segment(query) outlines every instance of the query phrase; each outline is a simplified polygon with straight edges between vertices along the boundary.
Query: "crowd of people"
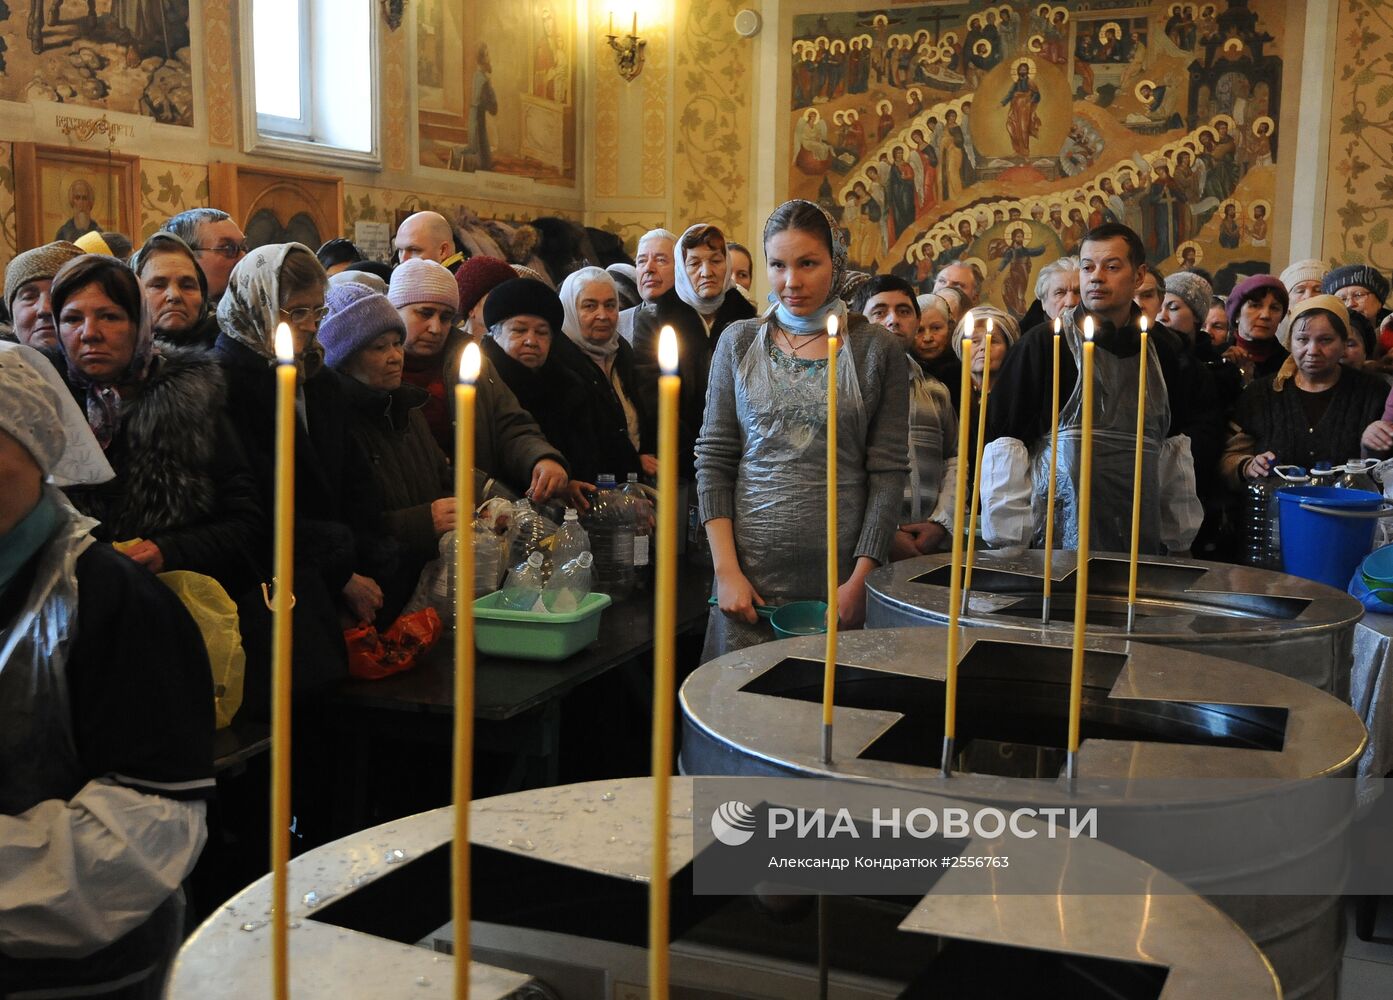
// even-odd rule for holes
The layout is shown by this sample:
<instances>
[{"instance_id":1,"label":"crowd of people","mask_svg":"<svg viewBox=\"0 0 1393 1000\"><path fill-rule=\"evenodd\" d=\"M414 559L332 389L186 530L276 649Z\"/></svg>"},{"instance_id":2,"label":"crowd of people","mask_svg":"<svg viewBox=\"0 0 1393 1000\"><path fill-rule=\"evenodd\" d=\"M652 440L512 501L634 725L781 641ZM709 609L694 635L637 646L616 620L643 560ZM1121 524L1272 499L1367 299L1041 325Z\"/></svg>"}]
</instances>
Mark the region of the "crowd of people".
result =
<instances>
[{"instance_id":1,"label":"crowd of people","mask_svg":"<svg viewBox=\"0 0 1393 1000\"><path fill-rule=\"evenodd\" d=\"M1132 229L1108 223L1085 234L1079 252L1042 268L1024 321L982 299L983 277L968 263L943 265L928 295L898 277L849 271L841 227L814 203L791 200L769 216L761 236L769 303L753 300L751 252L710 222L644 234L633 262L547 274L463 250L443 216L421 211L398 227L395 266L366 260L348 240L250 247L235 220L215 208L186 211L125 256L116 238L47 244L20 252L5 268L0 353L0 716L0 947L0 989L135 981L154 965L179 918L177 894L205 838L204 804L212 784L210 669L193 619L153 575L181 569L213 578L237 604L248 662L245 712L267 712L270 624L262 593L271 576L276 328L290 327L296 370L296 691L310 696L346 675L344 627L394 621L460 517L452 494L453 392L466 344L482 345L475 430L478 491L584 508L602 474L656 476L658 337L670 325L680 345L679 476L689 481L716 572L705 657L769 639L758 606L829 596L847 628L863 622L866 577L876 566L950 547L959 462L980 485L984 543L1001 548L1043 545L1056 327L1061 340L1056 540L1067 549L1078 540L1083 320L1095 327L1093 546L1118 550L1129 544L1141 321L1148 323L1142 549L1234 559L1240 491L1286 464L1309 466L1393 451L1388 279L1369 265L1296 261L1278 275L1251 275L1222 297L1202 270L1157 274ZM839 589L824 594L828 320L837 317ZM969 451L958 453L959 422L969 421ZM101 877L75 879L99 856Z\"/></svg>"}]
</instances>

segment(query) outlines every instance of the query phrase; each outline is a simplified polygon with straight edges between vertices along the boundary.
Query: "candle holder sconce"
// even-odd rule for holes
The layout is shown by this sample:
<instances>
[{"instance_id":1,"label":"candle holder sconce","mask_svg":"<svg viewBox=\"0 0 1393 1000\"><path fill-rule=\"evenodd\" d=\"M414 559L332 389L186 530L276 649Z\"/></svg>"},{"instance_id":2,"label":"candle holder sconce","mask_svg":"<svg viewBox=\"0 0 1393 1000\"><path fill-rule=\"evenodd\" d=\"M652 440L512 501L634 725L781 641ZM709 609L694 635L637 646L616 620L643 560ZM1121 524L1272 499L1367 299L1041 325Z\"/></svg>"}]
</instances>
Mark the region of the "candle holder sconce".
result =
<instances>
[{"instance_id":1,"label":"candle holder sconce","mask_svg":"<svg viewBox=\"0 0 1393 1000\"><path fill-rule=\"evenodd\" d=\"M606 37L609 45L615 53L619 75L627 82L632 82L643 70L647 40L636 35L636 24L632 32L622 36L614 34L612 30Z\"/></svg>"}]
</instances>

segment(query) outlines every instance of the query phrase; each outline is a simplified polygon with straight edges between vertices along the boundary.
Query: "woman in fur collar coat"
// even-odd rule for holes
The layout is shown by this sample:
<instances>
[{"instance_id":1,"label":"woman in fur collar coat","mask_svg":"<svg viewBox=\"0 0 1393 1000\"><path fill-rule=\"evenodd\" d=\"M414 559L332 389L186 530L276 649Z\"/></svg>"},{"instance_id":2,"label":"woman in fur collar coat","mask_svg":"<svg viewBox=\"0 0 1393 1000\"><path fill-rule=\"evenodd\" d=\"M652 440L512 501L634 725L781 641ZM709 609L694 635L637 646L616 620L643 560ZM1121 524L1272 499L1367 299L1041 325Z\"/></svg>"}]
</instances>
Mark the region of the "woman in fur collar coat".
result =
<instances>
[{"instance_id":1,"label":"woman in fur collar coat","mask_svg":"<svg viewBox=\"0 0 1393 1000\"><path fill-rule=\"evenodd\" d=\"M55 367L63 373L117 476L99 486L71 487L67 495L76 508L101 522L95 533L104 541L136 543L125 549L126 556L154 571L187 570L212 576L233 594L253 586L262 573L250 556L265 524L250 472L224 410L225 388L220 366L208 353L196 349L156 348L137 278L126 266L108 256L86 255L69 262L55 275L51 304L60 335Z\"/></svg>"}]
</instances>

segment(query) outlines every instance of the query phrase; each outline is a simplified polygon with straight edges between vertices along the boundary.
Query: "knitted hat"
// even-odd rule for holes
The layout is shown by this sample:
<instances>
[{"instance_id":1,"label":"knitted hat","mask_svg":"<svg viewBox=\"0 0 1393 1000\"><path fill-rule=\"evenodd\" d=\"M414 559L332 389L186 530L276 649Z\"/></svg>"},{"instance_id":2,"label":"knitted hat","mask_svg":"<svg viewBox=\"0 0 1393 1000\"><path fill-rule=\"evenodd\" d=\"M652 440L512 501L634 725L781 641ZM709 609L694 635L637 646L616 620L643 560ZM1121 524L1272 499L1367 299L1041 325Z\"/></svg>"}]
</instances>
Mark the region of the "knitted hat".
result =
<instances>
[{"instance_id":1,"label":"knitted hat","mask_svg":"<svg viewBox=\"0 0 1393 1000\"><path fill-rule=\"evenodd\" d=\"M361 284L376 292L385 296L388 289L388 283L377 275L363 270L349 269L329 276L328 281L329 286L351 283Z\"/></svg>"},{"instance_id":2,"label":"knitted hat","mask_svg":"<svg viewBox=\"0 0 1393 1000\"><path fill-rule=\"evenodd\" d=\"M6 267L4 285L4 298L7 309L13 316L13 301L18 291L23 285L35 280L52 279L63 264L83 254L83 250L71 242L57 241L24 252L14 257Z\"/></svg>"},{"instance_id":3,"label":"knitted hat","mask_svg":"<svg viewBox=\"0 0 1393 1000\"><path fill-rule=\"evenodd\" d=\"M73 243L87 253L93 253L108 256L116 256L105 240L101 232L95 230L84 234Z\"/></svg>"},{"instance_id":4,"label":"knitted hat","mask_svg":"<svg viewBox=\"0 0 1393 1000\"><path fill-rule=\"evenodd\" d=\"M1235 286L1227 298L1226 307L1230 323L1236 328L1239 312L1244 302L1263 297L1268 290L1274 293L1281 304L1285 313L1289 305L1289 297L1285 285L1275 276L1268 274L1257 274L1244 279Z\"/></svg>"},{"instance_id":5,"label":"knitted hat","mask_svg":"<svg viewBox=\"0 0 1393 1000\"><path fill-rule=\"evenodd\" d=\"M474 256L463 261L454 275L459 295L459 310L462 315L469 315L481 299L494 288L506 281L512 280L517 276L511 266L499 258L488 256Z\"/></svg>"},{"instance_id":6,"label":"knitted hat","mask_svg":"<svg viewBox=\"0 0 1393 1000\"><path fill-rule=\"evenodd\" d=\"M499 285L490 292L484 306L484 323L491 329L498 324L518 315L537 316L548 321L553 334L560 334L564 323L564 311L558 295L541 281L525 278L515 278Z\"/></svg>"},{"instance_id":7,"label":"knitted hat","mask_svg":"<svg viewBox=\"0 0 1393 1000\"><path fill-rule=\"evenodd\" d=\"M459 291L452 273L436 261L413 257L394 268L387 297L393 306L399 308L413 304L429 303L453 310L459 310Z\"/></svg>"},{"instance_id":8,"label":"knitted hat","mask_svg":"<svg viewBox=\"0 0 1393 1000\"><path fill-rule=\"evenodd\" d=\"M1317 311L1324 311L1333 314L1339 325L1336 332L1347 339L1351 331L1350 314L1344 304L1332 294L1321 294L1304 299L1293 308L1290 318L1293 327L1298 317L1306 313ZM1366 339L1366 351L1368 346Z\"/></svg>"},{"instance_id":9,"label":"knitted hat","mask_svg":"<svg viewBox=\"0 0 1393 1000\"><path fill-rule=\"evenodd\" d=\"M1200 276L1188 271L1179 271L1167 277L1164 283L1165 292L1175 295L1182 300L1195 316L1197 326L1202 326L1208 312L1213 295L1212 286Z\"/></svg>"},{"instance_id":10,"label":"knitted hat","mask_svg":"<svg viewBox=\"0 0 1393 1000\"><path fill-rule=\"evenodd\" d=\"M1289 292L1299 283L1310 280L1321 280L1326 273L1327 267L1325 263L1318 259L1303 259L1291 263L1281 272L1280 279Z\"/></svg>"},{"instance_id":11,"label":"knitted hat","mask_svg":"<svg viewBox=\"0 0 1393 1000\"><path fill-rule=\"evenodd\" d=\"M1373 294L1381 305L1389 294L1389 281L1377 270L1369 265L1359 264L1353 264L1335 268L1327 273L1322 282L1322 292L1333 294L1344 287L1359 286L1365 288Z\"/></svg>"},{"instance_id":12,"label":"knitted hat","mask_svg":"<svg viewBox=\"0 0 1393 1000\"><path fill-rule=\"evenodd\" d=\"M344 282L331 285L326 292L325 303L329 311L319 328L318 339L324 350L326 363L337 370L356 352L384 333L395 330L405 337L405 328L399 314L387 297L355 282Z\"/></svg>"}]
</instances>

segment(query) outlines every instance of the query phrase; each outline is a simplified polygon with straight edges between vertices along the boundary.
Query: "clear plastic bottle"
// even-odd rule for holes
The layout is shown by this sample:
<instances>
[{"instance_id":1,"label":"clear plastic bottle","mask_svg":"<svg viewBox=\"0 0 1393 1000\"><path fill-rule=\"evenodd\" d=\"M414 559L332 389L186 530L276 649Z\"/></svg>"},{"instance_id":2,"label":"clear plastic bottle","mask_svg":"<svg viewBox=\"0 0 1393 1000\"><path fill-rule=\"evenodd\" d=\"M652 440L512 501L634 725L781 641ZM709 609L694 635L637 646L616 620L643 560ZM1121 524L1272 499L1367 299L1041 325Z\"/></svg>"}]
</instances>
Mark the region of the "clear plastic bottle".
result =
<instances>
[{"instance_id":1,"label":"clear plastic bottle","mask_svg":"<svg viewBox=\"0 0 1393 1000\"><path fill-rule=\"evenodd\" d=\"M655 528L654 505L638 481L638 474L630 472L622 492L631 505L634 528L634 552L635 586L640 589L646 588L650 579L653 555L652 541Z\"/></svg>"},{"instance_id":2,"label":"clear plastic bottle","mask_svg":"<svg viewBox=\"0 0 1393 1000\"><path fill-rule=\"evenodd\" d=\"M543 604L550 613L568 613L577 610L584 599L591 592L593 557L590 551L582 551L577 556L559 565L544 588L542 595Z\"/></svg>"},{"instance_id":3,"label":"clear plastic bottle","mask_svg":"<svg viewBox=\"0 0 1393 1000\"><path fill-rule=\"evenodd\" d=\"M594 578L593 589L620 600L632 591L634 582L634 547L633 518L628 500L616 487L613 475L603 474L598 477L597 485L598 491L587 514L585 524L594 558L593 572Z\"/></svg>"},{"instance_id":4,"label":"clear plastic bottle","mask_svg":"<svg viewBox=\"0 0 1393 1000\"><path fill-rule=\"evenodd\" d=\"M1343 488L1362 490L1381 495L1382 491L1371 475L1371 470L1379 464L1378 459L1362 459L1352 458L1342 467L1344 473L1337 485Z\"/></svg>"},{"instance_id":5,"label":"clear plastic bottle","mask_svg":"<svg viewBox=\"0 0 1393 1000\"><path fill-rule=\"evenodd\" d=\"M457 534L455 530L449 530L440 538L438 549L440 564L431 586L430 603L437 611L445 628L453 630L455 623L455 582L457 543Z\"/></svg>"},{"instance_id":6,"label":"clear plastic bottle","mask_svg":"<svg viewBox=\"0 0 1393 1000\"><path fill-rule=\"evenodd\" d=\"M534 510L529 500L525 498L515 501L513 520L510 530L511 539L507 564L514 567L525 561L533 552L537 551L543 539L549 534L545 520Z\"/></svg>"},{"instance_id":7,"label":"clear plastic bottle","mask_svg":"<svg viewBox=\"0 0 1393 1000\"><path fill-rule=\"evenodd\" d=\"M555 534L551 554L553 569L561 567L582 553L591 551L589 538L585 530L580 524L577 511L573 508L567 508L562 524Z\"/></svg>"},{"instance_id":8,"label":"clear plastic bottle","mask_svg":"<svg viewBox=\"0 0 1393 1000\"><path fill-rule=\"evenodd\" d=\"M479 597L493 592L497 590L505 568L504 560L507 553L506 543L500 536L496 535L486 526L476 522L474 530L475 562L474 587L474 596Z\"/></svg>"},{"instance_id":9,"label":"clear plastic bottle","mask_svg":"<svg viewBox=\"0 0 1393 1000\"><path fill-rule=\"evenodd\" d=\"M533 551L524 562L513 567L509 572L501 593L499 604L504 609L519 611L532 611L537 609L545 581L543 571L545 559L541 552Z\"/></svg>"}]
</instances>

